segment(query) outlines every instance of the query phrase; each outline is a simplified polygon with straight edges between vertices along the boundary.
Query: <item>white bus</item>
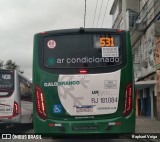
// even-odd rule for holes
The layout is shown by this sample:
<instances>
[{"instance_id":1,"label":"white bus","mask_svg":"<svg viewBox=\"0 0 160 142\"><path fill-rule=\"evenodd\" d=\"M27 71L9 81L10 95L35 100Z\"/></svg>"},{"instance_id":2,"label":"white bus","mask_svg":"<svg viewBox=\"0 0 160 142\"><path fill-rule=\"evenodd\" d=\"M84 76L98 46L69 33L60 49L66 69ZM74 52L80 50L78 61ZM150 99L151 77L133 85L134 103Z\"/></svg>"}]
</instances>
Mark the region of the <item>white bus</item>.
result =
<instances>
[{"instance_id":1,"label":"white bus","mask_svg":"<svg viewBox=\"0 0 160 142\"><path fill-rule=\"evenodd\" d=\"M3 127L4 126L11 124L22 123L32 123L33 110L32 95L31 85L32 85L31 81L26 78L16 70L0 70L0 125L1 123Z\"/></svg>"}]
</instances>

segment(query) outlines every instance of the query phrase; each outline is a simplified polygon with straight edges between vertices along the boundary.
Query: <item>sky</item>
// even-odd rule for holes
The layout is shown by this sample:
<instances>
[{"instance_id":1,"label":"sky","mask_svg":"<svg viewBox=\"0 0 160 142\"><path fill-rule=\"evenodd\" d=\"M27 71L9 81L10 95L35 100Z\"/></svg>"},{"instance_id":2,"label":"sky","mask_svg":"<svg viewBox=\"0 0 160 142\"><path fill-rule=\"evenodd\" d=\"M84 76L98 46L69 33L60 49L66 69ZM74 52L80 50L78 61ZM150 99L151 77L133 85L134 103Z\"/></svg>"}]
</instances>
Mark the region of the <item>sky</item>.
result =
<instances>
[{"instance_id":1,"label":"sky","mask_svg":"<svg viewBox=\"0 0 160 142\"><path fill-rule=\"evenodd\" d=\"M5 62L10 59L14 61L18 65L20 66L20 69L24 71L24 76L32 80L32 76L33 42L33 38L35 33L46 31L61 29L79 28L84 26L84 18L85 4L85 0L0 0L0 60L3 60ZM85 28L112 28L112 17L109 13L113 2L113 0L98 0L98 4L96 0L86 0L86 11ZM102 25L102 23L104 17L104 21ZM97 10L96 7L96 2L97 4Z\"/></svg>"}]
</instances>

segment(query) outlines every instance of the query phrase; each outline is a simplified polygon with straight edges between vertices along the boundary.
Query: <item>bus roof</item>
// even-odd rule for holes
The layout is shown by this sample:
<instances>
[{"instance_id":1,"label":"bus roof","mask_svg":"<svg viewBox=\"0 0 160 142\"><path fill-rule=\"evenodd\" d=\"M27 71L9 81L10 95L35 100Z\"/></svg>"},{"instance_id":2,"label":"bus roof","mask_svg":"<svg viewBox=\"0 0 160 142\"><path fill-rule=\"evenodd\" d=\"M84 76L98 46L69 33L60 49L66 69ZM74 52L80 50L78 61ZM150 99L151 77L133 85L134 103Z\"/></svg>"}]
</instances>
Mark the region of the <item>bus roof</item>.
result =
<instances>
[{"instance_id":1,"label":"bus roof","mask_svg":"<svg viewBox=\"0 0 160 142\"><path fill-rule=\"evenodd\" d=\"M102 28L86 28L80 27L82 28L68 29L64 29L56 30L41 32L37 34L48 34L46 35L51 34L65 34L72 33L70 34L74 33L72 34L77 33L90 33L94 32L92 33L99 32L124 32L124 30L116 29Z\"/></svg>"}]
</instances>

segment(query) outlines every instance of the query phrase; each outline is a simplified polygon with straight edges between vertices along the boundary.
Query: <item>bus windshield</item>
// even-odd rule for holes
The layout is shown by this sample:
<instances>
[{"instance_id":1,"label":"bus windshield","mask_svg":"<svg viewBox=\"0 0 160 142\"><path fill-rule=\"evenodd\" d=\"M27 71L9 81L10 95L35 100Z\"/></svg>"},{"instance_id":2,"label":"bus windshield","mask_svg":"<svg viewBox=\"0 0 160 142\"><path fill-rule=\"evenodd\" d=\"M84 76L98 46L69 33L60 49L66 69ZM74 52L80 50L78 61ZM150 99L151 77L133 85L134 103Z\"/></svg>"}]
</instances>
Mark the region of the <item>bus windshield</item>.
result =
<instances>
[{"instance_id":1,"label":"bus windshield","mask_svg":"<svg viewBox=\"0 0 160 142\"><path fill-rule=\"evenodd\" d=\"M122 47L121 39L120 35L116 34L111 34L108 33L104 34L82 34L66 35L62 35L48 36L43 38L43 63L44 67L51 68L89 68L115 66L120 65L122 62Z\"/></svg>"},{"instance_id":2,"label":"bus windshield","mask_svg":"<svg viewBox=\"0 0 160 142\"><path fill-rule=\"evenodd\" d=\"M13 89L14 84L13 77L13 73L12 73L8 71L4 71L0 72L0 90L4 90Z\"/></svg>"}]
</instances>

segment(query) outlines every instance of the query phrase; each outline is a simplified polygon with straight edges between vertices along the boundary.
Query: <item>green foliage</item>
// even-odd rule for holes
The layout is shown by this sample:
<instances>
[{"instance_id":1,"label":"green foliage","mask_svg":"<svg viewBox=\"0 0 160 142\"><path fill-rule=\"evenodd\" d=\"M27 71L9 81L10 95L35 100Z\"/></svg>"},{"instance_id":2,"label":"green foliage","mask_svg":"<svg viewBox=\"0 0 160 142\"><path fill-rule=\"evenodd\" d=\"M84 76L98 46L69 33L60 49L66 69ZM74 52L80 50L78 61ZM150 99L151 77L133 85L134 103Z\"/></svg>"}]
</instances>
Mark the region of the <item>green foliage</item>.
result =
<instances>
[{"instance_id":1,"label":"green foliage","mask_svg":"<svg viewBox=\"0 0 160 142\"><path fill-rule=\"evenodd\" d=\"M3 67L3 64L4 62L0 60L0 69L4 68Z\"/></svg>"},{"instance_id":2,"label":"green foliage","mask_svg":"<svg viewBox=\"0 0 160 142\"><path fill-rule=\"evenodd\" d=\"M5 61L0 60L0 69L4 69L17 70L22 74L25 72L21 70L20 69L19 65L18 65L14 62L11 60L6 61L5 65L4 62Z\"/></svg>"}]
</instances>

